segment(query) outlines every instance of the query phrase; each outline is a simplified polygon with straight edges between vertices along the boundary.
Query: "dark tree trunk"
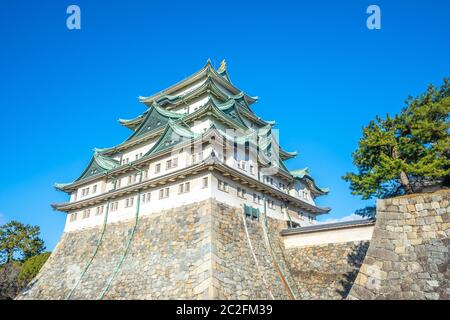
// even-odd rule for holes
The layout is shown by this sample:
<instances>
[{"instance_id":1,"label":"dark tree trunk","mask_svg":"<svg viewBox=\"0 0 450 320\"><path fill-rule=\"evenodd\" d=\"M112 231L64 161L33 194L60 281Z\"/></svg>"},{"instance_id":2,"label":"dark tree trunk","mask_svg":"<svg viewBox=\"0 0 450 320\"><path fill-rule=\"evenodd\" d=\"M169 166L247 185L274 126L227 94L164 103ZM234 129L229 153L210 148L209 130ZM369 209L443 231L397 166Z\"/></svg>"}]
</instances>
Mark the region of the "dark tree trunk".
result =
<instances>
[{"instance_id":1,"label":"dark tree trunk","mask_svg":"<svg viewBox=\"0 0 450 320\"><path fill-rule=\"evenodd\" d=\"M407 194L411 194L415 192L414 191L410 183L409 179L407 175L404 171L401 171L400 174L400 181L404 189Z\"/></svg>"},{"instance_id":2,"label":"dark tree trunk","mask_svg":"<svg viewBox=\"0 0 450 320\"><path fill-rule=\"evenodd\" d=\"M409 179L407 175L404 171L401 171L400 174L400 182L406 194L410 194L414 193L414 191L411 184ZM397 146L394 146L392 152L392 157L395 159L400 159L400 157Z\"/></svg>"}]
</instances>

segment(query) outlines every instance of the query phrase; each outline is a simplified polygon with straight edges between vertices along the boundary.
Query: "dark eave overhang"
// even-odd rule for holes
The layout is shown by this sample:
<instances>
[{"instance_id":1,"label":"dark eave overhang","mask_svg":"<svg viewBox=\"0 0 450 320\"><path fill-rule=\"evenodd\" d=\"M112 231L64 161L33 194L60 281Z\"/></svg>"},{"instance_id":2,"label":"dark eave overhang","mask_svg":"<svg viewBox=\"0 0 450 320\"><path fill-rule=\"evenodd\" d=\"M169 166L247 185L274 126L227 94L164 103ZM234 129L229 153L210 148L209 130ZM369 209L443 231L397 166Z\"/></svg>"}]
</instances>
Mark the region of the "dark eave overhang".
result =
<instances>
[{"instance_id":1,"label":"dark eave overhang","mask_svg":"<svg viewBox=\"0 0 450 320\"><path fill-rule=\"evenodd\" d=\"M375 219L362 219L360 220L349 221L343 222L324 224L319 224L311 226L302 227L290 229L286 229L281 231L281 235L286 236L300 234L312 233L316 232L325 231L339 230L360 227L371 226L375 226Z\"/></svg>"},{"instance_id":2,"label":"dark eave overhang","mask_svg":"<svg viewBox=\"0 0 450 320\"><path fill-rule=\"evenodd\" d=\"M98 196L70 203L58 204L51 205L55 210L67 212L98 204L102 202L136 192L145 189L164 185L167 183L174 182L180 179L184 179L189 175L195 175L204 170L215 171L219 172L224 176L229 177L234 181L238 181L244 185L248 185L253 188L268 195L279 199L289 204L317 215L329 212L330 208L325 208L317 207L267 185L262 182L244 174L224 164L213 155L201 162L201 163L166 174L157 178L136 183L116 190L112 190Z\"/></svg>"}]
</instances>

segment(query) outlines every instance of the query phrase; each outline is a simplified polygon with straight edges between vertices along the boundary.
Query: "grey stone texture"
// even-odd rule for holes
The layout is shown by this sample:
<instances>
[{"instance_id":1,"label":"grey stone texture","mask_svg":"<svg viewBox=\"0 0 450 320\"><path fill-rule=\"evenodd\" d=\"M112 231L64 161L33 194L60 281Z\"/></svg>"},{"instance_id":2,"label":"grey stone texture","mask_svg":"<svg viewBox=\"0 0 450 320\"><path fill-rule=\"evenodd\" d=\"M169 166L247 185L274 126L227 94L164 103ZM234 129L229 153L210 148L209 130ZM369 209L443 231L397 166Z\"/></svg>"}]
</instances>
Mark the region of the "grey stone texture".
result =
<instances>
[{"instance_id":1,"label":"grey stone texture","mask_svg":"<svg viewBox=\"0 0 450 320\"><path fill-rule=\"evenodd\" d=\"M450 190L444 190L433 193L405 196L377 201L377 219L374 231L367 254L348 297L350 299L443 299L448 300L450 296L450 287L449 283L450 275L449 259L450 211Z\"/></svg>"},{"instance_id":2,"label":"grey stone texture","mask_svg":"<svg viewBox=\"0 0 450 320\"><path fill-rule=\"evenodd\" d=\"M107 224L101 244L97 247L103 227L91 228L64 234L47 262L38 275L18 297L18 299L66 299L75 286L70 299L341 299L450 299L450 275L448 254L450 227L450 190L432 193L407 196L377 201L377 219L370 246L367 241L340 243L285 249L280 231L287 227L286 222L270 219L255 219L243 217L243 210L219 203L212 199L138 218L134 235L135 220ZM97 252L83 277L80 276L97 248ZM130 246L125 250L131 237Z\"/></svg>"},{"instance_id":3,"label":"grey stone texture","mask_svg":"<svg viewBox=\"0 0 450 320\"><path fill-rule=\"evenodd\" d=\"M294 278L302 299L338 300L346 298L357 275L364 258L369 245L369 241L354 241L356 242L334 243L287 249L286 253L288 264L293 278Z\"/></svg>"},{"instance_id":4,"label":"grey stone texture","mask_svg":"<svg viewBox=\"0 0 450 320\"><path fill-rule=\"evenodd\" d=\"M78 284L69 299L258 299L288 299L293 297L284 281L291 281L282 253L281 229L286 227L285 223L269 221L269 236L272 249L266 244L261 221L245 218L249 236L259 267L257 267L246 235L242 209L233 208L211 199L203 202L178 208L139 218L128 252L124 255L134 224L134 220L107 225L102 241L92 262L82 278L82 272L95 250L102 231L101 227L66 233L65 232L50 258L36 278L17 299L66 299L79 280ZM279 265L280 272L275 266L273 255ZM123 258L123 263L118 267Z\"/></svg>"}]
</instances>

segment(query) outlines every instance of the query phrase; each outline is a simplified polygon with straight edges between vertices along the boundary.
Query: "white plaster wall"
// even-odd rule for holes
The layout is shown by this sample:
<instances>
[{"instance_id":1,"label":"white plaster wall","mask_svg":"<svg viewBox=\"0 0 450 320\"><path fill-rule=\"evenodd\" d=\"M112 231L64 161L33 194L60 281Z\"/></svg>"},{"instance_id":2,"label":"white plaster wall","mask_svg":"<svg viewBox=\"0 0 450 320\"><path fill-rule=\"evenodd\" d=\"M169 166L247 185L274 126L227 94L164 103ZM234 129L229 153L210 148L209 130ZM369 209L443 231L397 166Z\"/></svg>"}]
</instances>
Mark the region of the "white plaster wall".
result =
<instances>
[{"instance_id":1,"label":"white plaster wall","mask_svg":"<svg viewBox=\"0 0 450 320\"><path fill-rule=\"evenodd\" d=\"M287 249L292 248L315 245L334 243L341 243L357 241L363 241L371 239L374 227L373 225L368 226L367 225L363 226L357 226L348 228L344 228L332 230L326 230L314 232L307 233L303 233L291 235L287 235L283 236L284 244Z\"/></svg>"},{"instance_id":2,"label":"white plaster wall","mask_svg":"<svg viewBox=\"0 0 450 320\"><path fill-rule=\"evenodd\" d=\"M82 200L91 198L105 192L106 184L104 178L95 181L88 184L84 185L71 194L70 200L69 202L79 201ZM82 189L86 189L84 188L89 188L89 194L84 196L82 196ZM97 185L97 189L94 193L93 190L94 185Z\"/></svg>"},{"instance_id":3,"label":"white plaster wall","mask_svg":"<svg viewBox=\"0 0 450 320\"><path fill-rule=\"evenodd\" d=\"M195 176L189 179L182 180L156 188L150 188L142 191L140 201L139 215L142 216L148 215L172 208L175 208L187 204L202 201L211 198L211 173L203 173ZM138 194L134 193L129 195L111 200L111 202L119 201L118 211L113 211L109 210L107 223L112 223L136 218L135 217L137 208L137 198ZM103 202L104 207L103 214L99 215L95 215L97 205L89 208L91 209L90 218L82 219L84 209L72 212L78 214L77 220L70 222L70 214L67 215L66 223L64 231L67 232L102 225L106 212L106 202ZM178 194L178 185L188 181L190 182L190 191L182 194ZM170 187L170 194L168 198L159 199L159 189ZM150 202L142 202L142 195L151 192L151 198ZM134 204L130 207L125 207L126 203L126 199L134 196ZM203 180L206 176L209 180L209 184L207 188L203 188Z\"/></svg>"},{"instance_id":4,"label":"white plaster wall","mask_svg":"<svg viewBox=\"0 0 450 320\"><path fill-rule=\"evenodd\" d=\"M152 141L147 141L141 144L139 144L130 148L125 152L123 153L122 158L123 159L129 158L129 163L130 163L136 160L136 155L138 155L142 153L142 157L143 156L154 146L158 139L154 139L150 140ZM121 157L120 153L114 157L117 161L120 161Z\"/></svg>"},{"instance_id":5,"label":"white plaster wall","mask_svg":"<svg viewBox=\"0 0 450 320\"><path fill-rule=\"evenodd\" d=\"M297 198L309 203L315 206L315 202L312 196L311 192L308 187L299 181L295 180L293 187L290 189L289 194ZM307 194L307 198L303 196L303 190L305 190Z\"/></svg>"},{"instance_id":6,"label":"white plaster wall","mask_svg":"<svg viewBox=\"0 0 450 320\"><path fill-rule=\"evenodd\" d=\"M231 206L243 208L244 203L258 209L262 212L264 212L264 207L263 194L259 192L251 190L248 186L242 185L239 183L228 178L215 174L213 174L212 179L212 197L218 201L223 202ZM277 219L286 220L285 214L281 212L280 202L275 201L274 209L272 209L267 206L266 208L267 216ZM218 189L218 179L228 182L228 192L223 191ZM246 190L245 198L237 197L237 187L240 187ZM261 200L260 204L254 203L253 200L253 193L260 196Z\"/></svg>"}]
</instances>

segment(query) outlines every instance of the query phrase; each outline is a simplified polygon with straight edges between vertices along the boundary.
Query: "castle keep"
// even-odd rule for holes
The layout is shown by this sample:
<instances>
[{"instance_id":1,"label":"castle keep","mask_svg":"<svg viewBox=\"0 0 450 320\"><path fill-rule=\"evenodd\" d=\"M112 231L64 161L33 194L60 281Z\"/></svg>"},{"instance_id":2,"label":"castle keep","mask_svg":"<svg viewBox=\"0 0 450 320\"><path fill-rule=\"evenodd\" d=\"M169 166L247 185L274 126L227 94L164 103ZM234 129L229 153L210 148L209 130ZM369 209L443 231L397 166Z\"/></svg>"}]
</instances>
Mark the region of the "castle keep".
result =
<instances>
[{"instance_id":1,"label":"castle keep","mask_svg":"<svg viewBox=\"0 0 450 320\"><path fill-rule=\"evenodd\" d=\"M450 205L450 192L417 198L378 202L379 220L323 225L316 224L316 216L328 213L330 209L316 205L315 198L327 194L328 190L317 186L307 168L289 171L284 162L296 156L296 152L289 152L280 147L274 122L261 119L253 110L257 98L247 95L232 83L224 60L217 71L208 60L204 67L186 79L154 95L139 99L147 107L144 113L131 120L119 120L120 124L130 129L130 135L124 142L109 148L95 149L89 164L77 179L70 183L56 184L56 188L69 194L69 202L52 205L55 209L68 215L61 240L38 275L18 298L23 299L340 299L345 298L364 299L413 297L435 299L448 297L448 244ZM403 283L406 278L417 279L416 283ZM431 223L422 224L422 217Z\"/></svg>"}]
</instances>

